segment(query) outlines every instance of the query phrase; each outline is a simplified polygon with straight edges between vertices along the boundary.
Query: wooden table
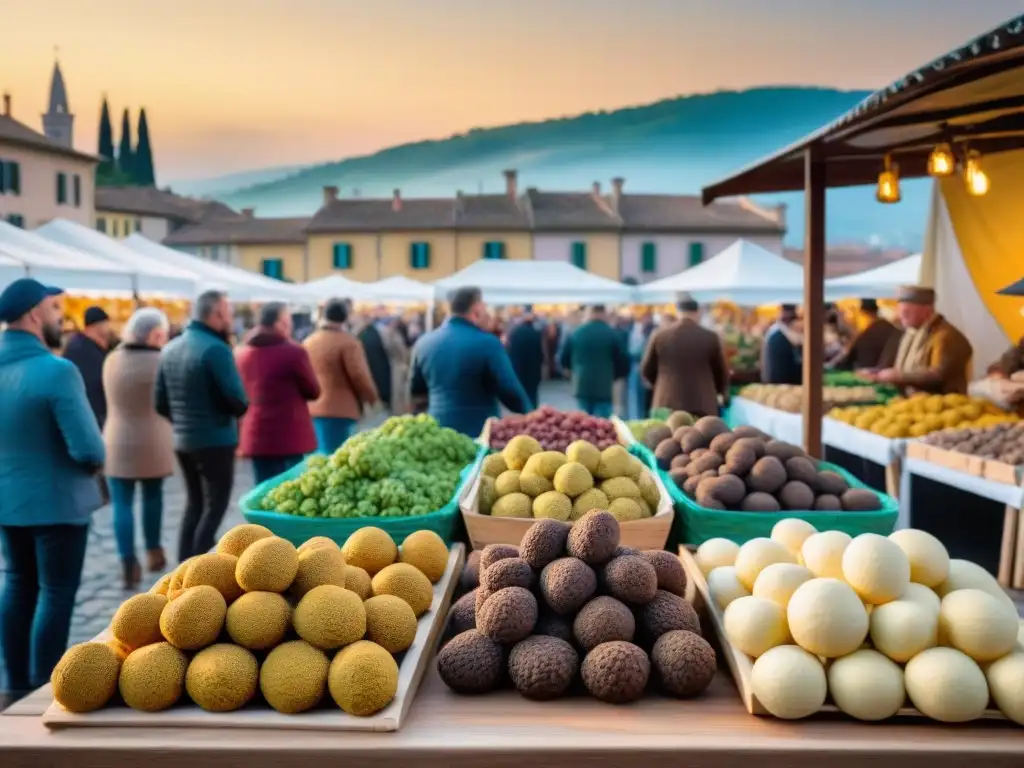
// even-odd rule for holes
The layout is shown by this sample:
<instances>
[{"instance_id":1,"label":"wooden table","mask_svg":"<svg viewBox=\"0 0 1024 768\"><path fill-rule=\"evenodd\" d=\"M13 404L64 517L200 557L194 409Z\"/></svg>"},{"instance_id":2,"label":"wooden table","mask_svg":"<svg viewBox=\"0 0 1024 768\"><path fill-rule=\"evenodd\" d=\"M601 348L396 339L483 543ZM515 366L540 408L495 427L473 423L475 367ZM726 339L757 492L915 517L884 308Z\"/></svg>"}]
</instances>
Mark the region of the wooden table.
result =
<instances>
[{"instance_id":1,"label":"wooden table","mask_svg":"<svg viewBox=\"0 0 1024 768\"><path fill-rule=\"evenodd\" d=\"M77 728L51 732L38 719L50 701L45 688L0 716L0 767L5 768L230 768L278 768L343 766L347 768L621 768L723 768L727 766L781 768L792 766L840 768L951 768L974 764L986 768L1020 768L1024 763L1024 728L1003 722L980 722L957 728L917 722L869 725L838 718L790 723L751 716L743 709L730 677L721 672L704 698L691 702L653 697L628 707L615 707L582 697L541 704L530 702L511 692L469 699L449 693L431 669L403 729L393 734L278 731Z\"/></svg>"}]
</instances>

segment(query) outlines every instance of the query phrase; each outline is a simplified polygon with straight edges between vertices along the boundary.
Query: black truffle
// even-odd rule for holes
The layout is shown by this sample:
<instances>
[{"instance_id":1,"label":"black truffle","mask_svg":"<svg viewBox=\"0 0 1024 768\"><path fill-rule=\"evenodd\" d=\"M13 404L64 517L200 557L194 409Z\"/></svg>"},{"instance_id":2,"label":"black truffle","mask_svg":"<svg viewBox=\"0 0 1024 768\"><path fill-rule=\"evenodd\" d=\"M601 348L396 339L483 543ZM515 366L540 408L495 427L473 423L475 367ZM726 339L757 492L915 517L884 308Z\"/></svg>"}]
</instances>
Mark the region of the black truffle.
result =
<instances>
[{"instance_id":1,"label":"black truffle","mask_svg":"<svg viewBox=\"0 0 1024 768\"><path fill-rule=\"evenodd\" d=\"M602 572L603 582L608 593L619 600L633 604L647 604L657 593L657 573L652 564L641 556L625 556L612 559L604 568Z\"/></svg>"},{"instance_id":2,"label":"black truffle","mask_svg":"<svg viewBox=\"0 0 1024 768\"><path fill-rule=\"evenodd\" d=\"M690 474L699 474L711 470L716 470L723 465L723 458L718 454L710 451L692 461L688 467Z\"/></svg>"},{"instance_id":3,"label":"black truffle","mask_svg":"<svg viewBox=\"0 0 1024 768\"><path fill-rule=\"evenodd\" d=\"M729 429L725 422L720 418L716 416L707 416L699 419L694 425L694 428L703 434L710 441L719 435L729 433Z\"/></svg>"},{"instance_id":4,"label":"black truffle","mask_svg":"<svg viewBox=\"0 0 1024 768\"><path fill-rule=\"evenodd\" d=\"M681 454L672 459L670 466L670 471L681 470L685 468L691 461L689 454Z\"/></svg>"},{"instance_id":5,"label":"black truffle","mask_svg":"<svg viewBox=\"0 0 1024 768\"><path fill-rule=\"evenodd\" d=\"M742 440L738 440L726 453L724 466L730 474L740 477L745 477L757 461L759 457L749 445L744 445Z\"/></svg>"},{"instance_id":6,"label":"black truffle","mask_svg":"<svg viewBox=\"0 0 1024 768\"><path fill-rule=\"evenodd\" d=\"M816 482L814 486L819 493L841 497L849 488L847 481L839 474L830 470L825 470L818 473Z\"/></svg>"},{"instance_id":7,"label":"black truffle","mask_svg":"<svg viewBox=\"0 0 1024 768\"><path fill-rule=\"evenodd\" d=\"M441 649L437 657L437 669L442 680L452 691L462 694L483 694L495 690L500 684L503 678L505 665L504 651L500 645L477 630L472 629L458 635Z\"/></svg>"},{"instance_id":8,"label":"black truffle","mask_svg":"<svg viewBox=\"0 0 1024 768\"><path fill-rule=\"evenodd\" d=\"M574 614L593 596L597 589L597 576L593 569L577 558L568 557L558 559L544 568L540 577L540 590L547 605L555 612L562 615Z\"/></svg>"},{"instance_id":9,"label":"black truffle","mask_svg":"<svg viewBox=\"0 0 1024 768\"><path fill-rule=\"evenodd\" d=\"M814 463L808 458L801 456L789 458L785 462L785 466L789 480L801 482L807 485L812 489L816 487L818 480L818 472Z\"/></svg>"},{"instance_id":10,"label":"black truffle","mask_svg":"<svg viewBox=\"0 0 1024 768\"><path fill-rule=\"evenodd\" d=\"M780 502L784 509L789 510L799 510L803 511L810 510L814 503L815 497L814 493L809 486L802 482L796 481L791 481L786 483L780 491L778 497Z\"/></svg>"},{"instance_id":11,"label":"black truffle","mask_svg":"<svg viewBox=\"0 0 1024 768\"><path fill-rule=\"evenodd\" d=\"M464 595L452 605L449 611L446 624L446 630L449 636L454 636L475 628L476 598L476 591L474 590Z\"/></svg>"},{"instance_id":12,"label":"black truffle","mask_svg":"<svg viewBox=\"0 0 1024 768\"><path fill-rule=\"evenodd\" d=\"M614 641L632 641L635 634L635 618L631 610L617 599L606 596L599 596L587 603L577 615L573 624L573 635L578 645L588 652L602 643Z\"/></svg>"},{"instance_id":13,"label":"black truffle","mask_svg":"<svg viewBox=\"0 0 1024 768\"><path fill-rule=\"evenodd\" d=\"M766 443L765 439L756 437L743 437L734 442L733 449L741 446L752 451L755 456L755 460L764 457L766 452Z\"/></svg>"},{"instance_id":14,"label":"black truffle","mask_svg":"<svg viewBox=\"0 0 1024 768\"><path fill-rule=\"evenodd\" d=\"M658 589L667 591L680 596L684 596L687 584L687 579L685 571L678 557L670 552L663 550L647 550L639 554L654 567L657 575L657 585Z\"/></svg>"},{"instance_id":15,"label":"black truffle","mask_svg":"<svg viewBox=\"0 0 1024 768\"><path fill-rule=\"evenodd\" d=\"M479 587L474 591L475 595L475 609L476 613L479 613L484 603L490 596L494 594L492 591L483 587Z\"/></svg>"},{"instance_id":16,"label":"black truffle","mask_svg":"<svg viewBox=\"0 0 1024 768\"><path fill-rule=\"evenodd\" d=\"M632 643L621 641L613 641L598 646L586 655L581 665L581 676L587 690L597 699L610 703L627 703L637 700L643 695L650 673L650 661L646 653L640 648Z\"/></svg>"},{"instance_id":17,"label":"black truffle","mask_svg":"<svg viewBox=\"0 0 1024 768\"><path fill-rule=\"evenodd\" d=\"M566 692L575 678L579 668L579 658L574 648L566 641L551 636L531 636L515 645L509 655L508 670L513 685L526 698L543 701L558 698Z\"/></svg>"},{"instance_id":18,"label":"black truffle","mask_svg":"<svg viewBox=\"0 0 1024 768\"><path fill-rule=\"evenodd\" d=\"M544 606L540 612L534 631L534 635L540 635L554 637L571 643L574 639L572 617L560 615Z\"/></svg>"},{"instance_id":19,"label":"black truffle","mask_svg":"<svg viewBox=\"0 0 1024 768\"><path fill-rule=\"evenodd\" d=\"M672 429L666 425L654 425L644 434L643 442L649 449L653 450L664 440L672 437Z\"/></svg>"},{"instance_id":20,"label":"black truffle","mask_svg":"<svg viewBox=\"0 0 1024 768\"><path fill-rule=\"evenodd\" d=\"M767 435L759 429L750 425L741 425L732 430L732 433L740 439L749 438L764 440Z\"/></svg>"},{"instance_id":21,"label":"black truffle","mask_svg":"<svg viewBox=\"0 0 1024 768\"><path fill-rule=\"evenodd\" d=\"M620 530L618 521L609 512L601 510L591 510L578 519L570 530L567 540L567 550L568 554L581 560L588 565L599 566L607 562L612 556L620 541Z\"/></svg>"},{"instance_id":22,"label":"black truffle","mask_svg":"<svg viewBox=\"0 0 1024 768\"><path fill-rule=\"evenodd\" d=\"M532 633L538 617L538 604L533 594L522 587L509 587L496 592L486 599L476 616L477 628L484 634L499 643L512 643L523 639Z\"/></svg>"},{"instance_id":23,"label":"black truffle","mask_svg":"<svg viewBox=\"0 0 1024 768\"><path fill-rule=\"evenodd\" d=\"M699 448L706 448L711 440L702 433L694 428L690 428L681 438L680 443L683 453L690 453Z\"/></svg>"},{"instance_id":24,"label":"black truffle","mask_svg":"<svg viewBox=\"0 0 1024 768\"><path fill-rule=\"evenodd\" d=\"M842 494L841 501L843 509L847 511L876 511L881 508L881 504L878 495L869 490L853 488Z\"/></svg>"},{"instance_id":25,"label":"black truffle","mask_svg":"<svg viewBox=\"0 0 1024 768\"><path fill-rule=\"evenodd\" d=\"M726 453L739 438L733 432L724 432L713 438L710 444L709 448L724 458Z\"/></svg>"},{"instance_id":26,"label":"black truffle","mask_svg":"<svg viewBox=\"0 0 1024 768\"><path fill-rule=\"evenodd\" d=\"M698 487L702 479L700 475L684 478L682 484L679 486L684 493L692 499L695 495Z\"/></svg>"},{"instance_id":27,"label":"black truffle","mask_svg":"<svg viewBox=\"0 0 1024 768\"><path fill-rule=\"evenodd\" d=\"M640 550L633 548L619 545L613 554L613 558L618 557L629 555L637 555L642 554Z\"/></svg>"},{"instance_id":28,"label":"black truffle","mask_svg":"<svg viewBox=\"0 0 1024 768\"><path fill-rule=\"evenodd\" d=\"M685 630L700 634L700 623L698 615L690 603L683 598L663 590L659 590L653 599L642 608L642 628L645 636L650 642L654 642L664 634L674 630Z\"/></svg>"},{"instance_id":29,"label":"black truffle","mask_svg":"<svg viewBox=\"0 0 1024 768\"><path fill-rule=\"evenodd\" d=\"M654 453L659 465L662 469L666 469L671 465L671 461L682 452L682 450L679 442L670 437L661 441L657 446Z\"/></svg>"},{"instance_id":30,"label":"black truffle","mask_svg":"<svg viewBox=\"0 0 1024 768\"><path fill-rule=\"evenodd\" d=\"M715 675L717 664L715 651L703 638L693 632L682 630L675 630L664 634L655 642L651 654L651 662L655 678L662 690L671 695L681 698L695 696L703 692L709 686Z\"/></svg>"},{"instance_id":31,"label":"black truffle","mask_svg":"<svg viewBox=\"0 0 1024 768\"><path fill-rule=\"evenodd\" d=\"M530 590L534 581L534 572L528 563L521 557L503 559L494 563L480 574L481 587L496 592L507 587L521 587Z\"/></svg>"},{"instance_id":32,"label":"black truffle","mask_svg":"<svg viewBox=\"0 0 1024 768\"><path fill-rule=\"evenodd\" d=\"M777 512L781 510L781 506L776 498L770 494L762 492L753 492L746 496L741 503L741 510L751 512Z\"/></svg>"},{"instance_id":33,"label":"black truffle","mask_svg":"<svg viewBox=\"0 0 1024 768\"><path fill-rule=\"evenodd\" d=\"M473 550L467 557L462 571L460 575L460 586L463 591L468 592L479 586L479 577L481 553L479 550Z\"/></svg>"},{"instance_id":34,"label":"black truffle","mask_svg":"<svg viewBox=\"0 0 1024 768\"><path fill-rule=\"evenodd\" d=\"M520 543L520 556L533 568L540 570L563 554L569 531L569 526L559 521L551 519L541 519L532 525L523 537Z\"/></svg>"},{"instance_id":35,"label":"black truffle","mask_svg":"<svg viewBox=\"0 0 1024 768\"><path fill-rule=\"evenodd\" d=\"M816 511L825 511L838 512L843 510L842 504L839 497L831 494L821 494L815 501L813 509Z\"/></svg>"},{"instance_id":36,"label":"black truffle","mask_svg":"<svg viewBox=\"0 0 1024 768\"><path fill-rule=\"evenodd\" d=\"M755 463L747 478L747 485L751 490L772 494L779 490L787 481L787 473L780 459L773 456L765 456Z\"/></svg>"},{"instance_id":37,"label":"black truffle","mask_svg":"<svg viewBox=\"0 0 1024 768\"><path fill-rule=\"evenodd\" d=\"M798 457L805 457L806 455L802 448L792 444L777 440L770 440L765 445L765 452L767 456L773 456L784 462L791 458Z\"/></svg>"},{"instance_id":38,"label":"black truffle","mask_svg":"<svg viewBox=\"0 0 1024 768\"><path fill-rule=\"evenodd\" d=\"M504 544L492 544L485 547L481 552L479 569L482 571L486 570L490 565L502 559L519 557L519 552L518 547Z\"/></svg>"}]
</instances>

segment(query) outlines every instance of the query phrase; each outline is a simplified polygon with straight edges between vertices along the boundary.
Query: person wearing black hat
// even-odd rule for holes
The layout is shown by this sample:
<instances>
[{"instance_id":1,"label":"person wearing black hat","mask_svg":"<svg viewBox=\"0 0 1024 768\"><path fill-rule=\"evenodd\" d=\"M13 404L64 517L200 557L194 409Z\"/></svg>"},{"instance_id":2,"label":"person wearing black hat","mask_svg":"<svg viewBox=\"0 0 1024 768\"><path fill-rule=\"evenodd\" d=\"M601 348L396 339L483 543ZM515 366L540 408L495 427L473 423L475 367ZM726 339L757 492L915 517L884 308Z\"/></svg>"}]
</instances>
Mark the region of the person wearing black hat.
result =
<instances>
[{"instance_id":1,"label":"person wearing black hat","mask_svg":"<svg viewBox=\"0 0 1024 768\"><path fill-rule=\"evenodd\" d=\"M88 399L101 430L106 420L107 407L102 377L103 363L109 351L111 339L110 317L99 305L86 308L83 318L83 330L73 336L68 342L64 351L64 357L73 363L78 369L85 383Z\"/></svg>"},{"instance_id":2,"label":"person wearing black hat","mask_svg":"<svg viewBox=\"0 0 1024 768\"><path fill-rule=\"evenodd\" d=\"M894 360L901 333L898 328L880 315L877 301L873 299L863 299L860 303L860 310L868 319L868 325L853 338L839 355L830 361L829 367L838 370L873 370L888 367Z\"/></svg>"},{"instance_id":3,"label":"person wearing black hat","mask_svg":"<svg viewBox=\"0 0 1024 768\"><path fill-rule=\"evenodd\" d=\"M63 314L59 298L63 291L24 277L11 283L0 294L0 323L8 326L0 335L0 477L0 541L6 573L0 600L0 641L8 685L15 697L45 684L67 645L73 607L83 568L90 514L102 505L95 476L106 460L102 437L88 402L82 377L72 363L52 353L49 347L59 342Z\"/></svg>"}]
</instances>

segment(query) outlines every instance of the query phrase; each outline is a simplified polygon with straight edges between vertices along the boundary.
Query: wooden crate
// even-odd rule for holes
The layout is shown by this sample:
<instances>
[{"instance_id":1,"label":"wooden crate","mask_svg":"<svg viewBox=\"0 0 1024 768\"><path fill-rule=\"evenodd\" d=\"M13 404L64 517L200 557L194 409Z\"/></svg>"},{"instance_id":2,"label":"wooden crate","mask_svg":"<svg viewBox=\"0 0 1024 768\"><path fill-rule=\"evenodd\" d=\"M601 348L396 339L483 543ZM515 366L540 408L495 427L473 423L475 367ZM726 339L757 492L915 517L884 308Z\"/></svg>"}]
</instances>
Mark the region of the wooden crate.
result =
<instances>
[{"instance_id":1,"label":"wooden crate","mask_svg":"<svg viewBox=\"0 0 1024 768\"><path fill-rule=\"evenodd\" d=\"M986 460L984 468L984 477L992 481L1016 486L1020 486L1024 480L1024 466L1007 464L996 460Z\"/></svg>"},{"instance_id":2,"label":"wooden crate","mask_svg":"<svg viewBox=\"0 0 1024 768\"><path fill-rule=\"evenodd\" d=\"M86 714L70 713L53 701L43 716L43 723L51 729L85 727L182 728L244 728L268 730L365 731L387 732L398 730L406 717L428 666L432 662L435 648L443 630L452 596L458 582L465 556L465 547L460 543L452 546L444 574L435 586L431 608L419 620L418 629L413 644L400 659L398 689L395 697L387 707L370 717L357 717L349 715L336 706L328 693L320 706L304 713L288 715L277 712L264 703L253 703L238 711L225 713L206 712L190 702L178 705L162 712L150 713L137 711L123 705L114 705ZM110 637L106 631L95 639L102 641Z\"/></svg>"},{"instance_id":3,"label":"wooden crate","mask_svg":"<svg viewBox=\"0 0 1024 768\"><path fill-rule=\"evenodd\" d=\"M926 461L966 474L977 477L985 477L986 459L942 448L919 441L911 441L907 443L907 457Z\"/></svg>"},{"instance_id":4,"label":"wooden crate","mask_svg":"<svg viewBox=\"0 0 1024 768\"><path fill-rule=\"evenodd\" d=\"M742 701L748 712L753 715L771 717L772 715L757 698L753 691L751 678L753 659L737 649L729 642L725 632L723 612L712 599L706 580L693 555L687 548L683 547L678 553L687 576L688 583L693 585L693 602L698 611L707 616L735 682ZM903 707L897 713L896 717L910 717L931 722L932 721L914 707ZM997 709L987 709L983 714L981 719L1005 720L1005 716ZM833 714L841 713L838 707L827 700L818 712Z\"/></svg>"}]
</instances>

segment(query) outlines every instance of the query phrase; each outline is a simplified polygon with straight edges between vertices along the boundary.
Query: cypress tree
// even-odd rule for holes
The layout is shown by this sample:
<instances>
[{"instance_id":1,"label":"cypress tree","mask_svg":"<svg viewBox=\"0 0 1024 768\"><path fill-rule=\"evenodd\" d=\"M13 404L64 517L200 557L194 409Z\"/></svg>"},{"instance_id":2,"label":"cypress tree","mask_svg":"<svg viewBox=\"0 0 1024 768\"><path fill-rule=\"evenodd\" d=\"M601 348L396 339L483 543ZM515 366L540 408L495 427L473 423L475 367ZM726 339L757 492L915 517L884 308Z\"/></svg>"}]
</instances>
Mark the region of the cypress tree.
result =
<instances>
[{"instance_id":1,"label":"cypress tree","mask_svg":"<svg viewBox=\"0 0 1024 768\"><path fill-rule=\"evenodd\" d=\"M137 133L137 143L133 158L132 174L136 184L140 186L155 186L155 172L147 120L145 108L141 108L139 115Z\"/></svg>"},{"instance_id":2,"label":"cypress tree","mask_svg":"<svg viewBox=\"0 0 1024 768\"><path fill-rule=\"evenodd\" d=\"M128 179L134 179L133 172L134 163L133 160L130 118L128 109L125 109L123 113L120 139L117 162L118 169L122 175Z\"/></svg>"},{"instance_id":3,"label":"cypress tree","mask_svg":"<svg viewBox=\"0 0 1024 768\"><path fill-rule=\"evenodd\" d=\"M98 170L101 175L108 176L113 172L115 159L112 128L107 98L103 98L99 127L98 148L98 154L102 158Z\"/></svg>"}]
</instances>

